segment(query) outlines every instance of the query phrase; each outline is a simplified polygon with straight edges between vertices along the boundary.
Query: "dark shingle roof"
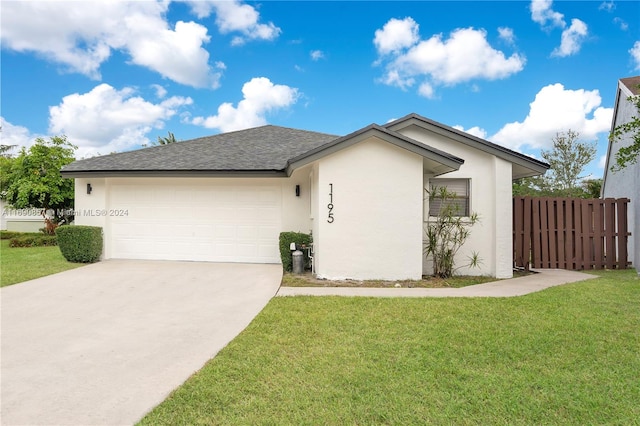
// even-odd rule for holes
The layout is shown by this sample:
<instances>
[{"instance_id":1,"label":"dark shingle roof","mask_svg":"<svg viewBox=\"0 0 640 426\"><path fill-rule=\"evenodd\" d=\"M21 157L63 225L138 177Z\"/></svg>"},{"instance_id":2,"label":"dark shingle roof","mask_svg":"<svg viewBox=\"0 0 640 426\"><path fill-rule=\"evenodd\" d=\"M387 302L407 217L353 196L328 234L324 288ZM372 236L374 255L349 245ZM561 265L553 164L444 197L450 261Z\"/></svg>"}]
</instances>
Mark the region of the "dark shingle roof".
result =
<instances>
[{"instance_id":1,"label":"dark shingle roof","mask_svg":"<svg viewBox=\"0 0 640 426\"><path fill-rule=\"evenodd\" d=\"M414 140L395 131L414 122L434 132L508 160L514 164L514 178L541 174L549 168L547 164L439 123L416 114L410 114L383 126L371 125L343 137L322 133L269 125L210 136L176 143L75 161L61 169L63 177L104 176L277 176L288 175L296 165L303 164L355 143L365 134L374 133L396 144L444 166L448 171L459 168L463 160Z\"/></svg>"},{"instance_id":2,"label":"dark shingle roof","mask_svg":"<svg viewBox=\"0 0 640 426\"><path fill-rule=\"evenodd\" d=\"M635 95L636 95L640 94L640 76L635 76L633 77L623 78L619 81L623 84Z\"/></svg>"},{"instance_id":3,"label":"dark shingle roof","mask_svg":"<svg viewBox=\"0 0 640 426\"><path fill-rule=\"evenodd\" d=\"M76 176L84 173L99 174L97 173L137 172L142 174L152 172L220 172L245 172L284 171L288 160L338 138L334 135L269 125L210 136L171 144L151 147L138 150L96 157L75 161L62 169L62 174Z\"/></svg>"}]
</instances>

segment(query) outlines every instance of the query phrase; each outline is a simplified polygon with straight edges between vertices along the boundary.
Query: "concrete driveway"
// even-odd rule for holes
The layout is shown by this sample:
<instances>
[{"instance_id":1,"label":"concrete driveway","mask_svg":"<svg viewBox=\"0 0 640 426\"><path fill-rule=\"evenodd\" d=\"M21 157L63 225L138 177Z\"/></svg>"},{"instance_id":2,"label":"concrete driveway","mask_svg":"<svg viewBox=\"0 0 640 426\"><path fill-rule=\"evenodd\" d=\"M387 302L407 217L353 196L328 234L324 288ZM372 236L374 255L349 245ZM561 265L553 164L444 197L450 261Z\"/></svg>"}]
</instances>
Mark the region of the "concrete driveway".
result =
<instances>
[{"instance_id":1,"label":"concrete driveway","mask_svg":"<svg viewBox=\"0 0 640 426\"><path fill-rule=\"evenodd\" d=\"M243 330L277 292L282 274L280 265L110 260L1 289L1 425L125 425L135 423Z\"/></svg>"}]
</instances>

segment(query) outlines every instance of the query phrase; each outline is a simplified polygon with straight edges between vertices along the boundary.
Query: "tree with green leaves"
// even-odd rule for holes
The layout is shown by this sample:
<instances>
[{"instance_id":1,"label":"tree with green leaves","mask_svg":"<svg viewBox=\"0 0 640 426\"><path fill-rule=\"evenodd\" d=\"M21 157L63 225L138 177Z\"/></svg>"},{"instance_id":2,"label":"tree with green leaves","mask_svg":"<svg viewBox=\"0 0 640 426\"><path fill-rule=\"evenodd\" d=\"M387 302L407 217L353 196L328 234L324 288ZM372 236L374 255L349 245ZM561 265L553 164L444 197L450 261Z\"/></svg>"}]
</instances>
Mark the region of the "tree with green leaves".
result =
<instances>
[{"instance_id":1,"label":"tree with green leaves","mask_svg":"<svg viewBox=\"0 0 640 426\"><path fill-rule=\"evenodd\" d=\"M632 117L630 121L621 124L615 127L609 136L609 140L613 143L618 142L623 139L628 134L632 142L630 145L620 148L615 156L615 163L611 166L610 170L614 172L621 170L628 166L636 163L640 155L640 95L627 97L628 101L634 105L638 114Z\"/></svg>"},{"instance_id":2,"label":"tree with green leaves","mask_svg":"<svg viewBox=\"0 0 640 426\"><path fill-rule=\"evenodd\" d=\"M513 183L513 195L519 195L569 197L586 197L581 182L585 177L581 175L586 165L594 160L596 153L596 143L585 143L579 141L579 133L569 129L567 132L558 132L553 139L553 148L549 150L541 150L541 156L551 167L544 176L519 179Z\"/></svg>"},{"instance_id":3,"label":"tree with green leaves","mask_svg":"<svg viewBox=\"0 0 640 426\"><path fill-rule=\"evenodd\" d=\"M36 208L45 210L54 209L54 222L59 222L64 210L73 209L74 203L74 180L61 177L60 172L61 168L75 160L75 151L77 147L68 142L66 136L55 136L45 140L41 138L37 138L34 144L27 150L24 146L15 158L12 158L6 170L7 174L3 179L3 195L7 202L15 208Z\"/></svg>"},{"instance_id":4,"label":"tree with green leaves","mask_svg":"<svg viewBox=\"0 0 640 426\"><path fill-rule=\"evenodd\" d=\"M470 255L467 264L456 267L456 255L471 233L471 227L479 221L478 213L471 213L469 217L461 217L460 212L460 206L456 202L456 194L445 187L433 187L428 193L430 202L437 200L442 205L437 217L429 220L426 226L426 243L424 251L427 258L433 262L433 276L443 278L449 278L453 276L456 270L463 266L470 267L478 267L481 261L477 252Z\"/></svg>"},{"instance_id":5,"label":"tree with green leaves","mask_svg":"<svg viewBox=\"0 0 640 426\"><path fill-rule=\"evenodd\" d=\"M584 179L581 184L581 188L584 194L581 198L600 198L601 191L603 182L603 179Z\"/></svg>"},{"instance_id":6,"label":"tree with green leaves","mask_svg":"<svg viewBox=\"0 0 640 426\"><path fill-rule=\"evenodd\" d=\"M172 132L168 132L168 136L164 137L162 137L158 136L157 143L154 145L165 145L178 142L175 137L175 136Z\"/></svg>"}]
</instances>

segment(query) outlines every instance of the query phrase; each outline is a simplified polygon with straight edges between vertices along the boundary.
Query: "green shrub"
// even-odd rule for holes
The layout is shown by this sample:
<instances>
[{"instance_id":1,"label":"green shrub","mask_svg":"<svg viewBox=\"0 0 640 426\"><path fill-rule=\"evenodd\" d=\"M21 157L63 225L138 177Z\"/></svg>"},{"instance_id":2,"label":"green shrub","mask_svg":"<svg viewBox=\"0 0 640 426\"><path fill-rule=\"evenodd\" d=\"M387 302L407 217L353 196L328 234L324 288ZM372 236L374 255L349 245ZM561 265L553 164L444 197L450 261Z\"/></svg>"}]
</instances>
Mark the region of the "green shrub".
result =
<instances>
[{"instance_id":1,"label":"green shrub","mask_svg":"<svg viewBox=\"0 0 640 426\"><path fill-rule=\"evenodd\" d=\"M309 246L312 242L312 236L308 234L296 232L281 232L279 238L279 246L283 269L286 271L292 271L292 253L290 249L290 243L296 243L297 248L301 248L301 246ZM305 260L305 268L309 269L311 266L311 262L307 255L307 250L302 250L305 254L304 258Z\"/></svg>"},{"instance_id":2,"label":"green shrub","mask_svg":"<svg viewBox=\"0 0 640 426\"><path fill-rule=\"evenodd\" d=\"M426 227L426 243L425 252L427 259L431 259L433 263L433 276L441 278L450 278L459 267L455 267L455 257L459 249L463 246L471 232L470 228L479 221L477 213L472 213L467 217L462 217L459 206L456 202L456 194L445 187L432 187L431 191L427 191L430 202L437 200L442 205L437 217L428 221ZM476 267L482 262L475 251L469 258L469 263L462 266Z\"/></svg>"},{"instance_id":3,"label":"green shrub","mask_svg":"<svg viewBox=\"0 0 640 426\"><path fill-rule=\"evenodd\" d=\"M52 246L57 246L57 240L56 236L47 235L41 234L23 234L23 235L11 238L9 242L9 246L14 248L17 247L29 247Z\"/></svg>"},{"instance_id":4,"label":"green shrub","mask_svg":"<svg viewBox=\"0 0 640 426\"><path fill-rule=\"evenodd\" d=\"M92 263L98 261L102 253L103 241L102 227L74 225L64 225L57 228L55 232L58 238L58 245L63 256L70 262L83 263Z\"/></svg>"},{"instance_id":5,"label":"green shrub","mask_svg":"<svg viewBox=\"0 0 640 426\"><path fill-rule=\"evenodd\" d=\"M0 239L3 240L11 240L11 239L23 237L28 236L41 236L45 234L34 232L25 232L11 231L3 230L1 231L0 232Z\"/></svg>"}]
</instances>

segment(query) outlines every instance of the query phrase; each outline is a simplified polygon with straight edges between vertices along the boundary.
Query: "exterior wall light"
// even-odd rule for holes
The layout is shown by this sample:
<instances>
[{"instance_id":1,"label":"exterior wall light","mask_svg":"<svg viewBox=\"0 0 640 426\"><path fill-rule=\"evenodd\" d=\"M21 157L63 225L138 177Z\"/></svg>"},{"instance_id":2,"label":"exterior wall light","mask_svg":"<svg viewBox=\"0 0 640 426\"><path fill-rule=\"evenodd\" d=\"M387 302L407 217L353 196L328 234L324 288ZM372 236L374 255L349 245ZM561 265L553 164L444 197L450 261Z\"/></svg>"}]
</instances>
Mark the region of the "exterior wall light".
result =
<instances>
[{"instance_id":1,"label":"exterior wall light","mask_svg":"<svg viewBox=\"0 0 640 426\"><path fill-rule=\"evenodd\" d=\"M298 198L300 195L300 185L296 185L295 188L295 193Z\"/></svg>"},{"instance_id":2,"label":"exterior wall light","mask_svg":"<svg viewBox=\"0 0 640 426\"><path fill-rule=\"evenodd\" d=\"M87 194L91 194L92 190L92 187L90 183L87 183Z\"/></svg>"}]
</instances>

